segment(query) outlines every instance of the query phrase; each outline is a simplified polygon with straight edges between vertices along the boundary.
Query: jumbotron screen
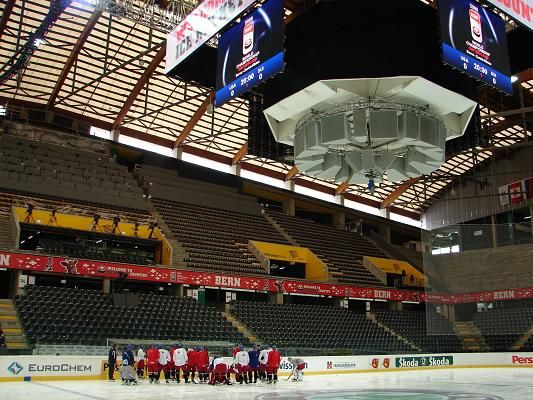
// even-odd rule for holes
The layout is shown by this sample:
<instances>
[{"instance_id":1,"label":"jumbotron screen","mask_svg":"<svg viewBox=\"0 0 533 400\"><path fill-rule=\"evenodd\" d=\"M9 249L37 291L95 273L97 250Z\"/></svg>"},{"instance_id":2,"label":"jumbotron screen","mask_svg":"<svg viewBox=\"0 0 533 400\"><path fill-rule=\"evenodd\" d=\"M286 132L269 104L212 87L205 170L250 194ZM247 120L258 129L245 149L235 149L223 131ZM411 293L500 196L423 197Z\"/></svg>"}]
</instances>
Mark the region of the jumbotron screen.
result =
<instances>
[{"instance_id":1,"label":"jumbotron screen","mask_svg":"<svg viewBox=\"0 0 533 400\"><path fill-rule=\"evenodd\" d=\"M499 16L475 1L469 0L439 0L439 9L443 56L444 62L506 93L512 95L513 91L510 75L510 70L505 23Z\"/></svg>"},{"instance_id":2,"label":"jumbotron screen","mask_svg":"<svg viewBox=\"0 0 533 400\"><path fill-rule=\"evenodd\" d=\"M236 25L221 35L218 44L215 107L220 106L231 99L242 94L283 70L284 64L283 44L284 40L284 13L283 0L269 0L264 5L245 17Z\"/></svg>"}]
</instances>

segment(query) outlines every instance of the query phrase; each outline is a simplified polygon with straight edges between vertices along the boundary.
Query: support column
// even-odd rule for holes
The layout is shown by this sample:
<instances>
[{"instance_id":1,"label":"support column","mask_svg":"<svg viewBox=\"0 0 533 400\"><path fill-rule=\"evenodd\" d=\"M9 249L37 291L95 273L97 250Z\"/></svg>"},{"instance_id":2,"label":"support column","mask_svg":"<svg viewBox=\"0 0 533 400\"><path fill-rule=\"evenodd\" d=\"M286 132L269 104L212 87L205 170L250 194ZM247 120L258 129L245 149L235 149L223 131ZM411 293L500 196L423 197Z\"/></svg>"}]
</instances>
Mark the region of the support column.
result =
<instances>
[{"instance_id":1,"label":"support column","mask_svg":"<svg viewBox=\"0 0 533 400\"><path fill-rule=\"evenodd\" d=\"M172 285L169 291L170 295L177 297L184 297L184 289L183 285Z\"/></svg>"},{"instance_id":2,"label":"support column","mask_svg":"<svg viewBox=\"0 0 533 400\"><path fill-rule=\"evenodd\" d=\"M11 286L10 284L11 290L10 296L11 298L17 295L21 295L22 293L22 288L19 287L20 276L24 273L23 272L22 270L14 270L12 275Z\"/></svg>"},{"instance_id":3,"label":"support column","mask_svg":"<svg viewBox=\"0 0 533 400\"><path fill-rule=\"evenodd\" d=\"M113 141L117 143L119 142L120 129L112 129L111 132Z\"/></svg>"},{"instance_id":4,"label":"support column","mask_svg":"<svg viewBox=\"0 0 533 400\"><path fill-rule=\"evenodd\" d=\"M379 233L383 238L383 239L387 241L387 243L391 243L391 229L390 225L380 225L379 228Z\"/></svg>"},{"instance_id":5,"label":"support column","mask_svg":"<svg viewBox=\"0 0 533 400\"><path fill-rule=\"evenodd\" d=\"M269 295L269 303L272 304L284 304L284 299L283 294L282 292L278 292Z\"/></svg>"},{"instance_id":6,"label":"support column","mask_svg":"<svg viewBox=\"0 0 533 400\"><path fill-rule=\"evenodd\" d=\"M345 230L346 226L346 215L344 211L335 211L333 214L333 223L336 229Z\"/></svg>"},{"instance_id":7,"label":"support column","mask_svg":"<svg viewBox=\"0 0 533 400\"><path fill-rule=\"evenodd\" d=\"M532 237L533 235L533 218L530 218L531 229L532 231ZM531 205L530 208L530 216L533 216L533 205Z\"/></svg>"},{"instance_id":8,"label":"support column","mask_svg":"<svg viewBox=\"0 0 533 400\"><path fill-rule=\"evenodd\" d=\"M290 216L295 216L295 199L293 198L289 198L285 200L284 200L282 204L282 211L286 214Z\"/></svg>"},{"instance_id":9,"label":"support column","mask_svg":"<svg viewBox=\"0 0 533 400\"><path fill-rule=\"evenodd\" d=\"M180 160L182 159L183 149L180 147L176 147L172 149L172 157L177 159Z\"/></svg>"},{"instance_id":10,"label":"support column","mask_svg":"<svg viewBox=\"0 0 533 400\"><path fill-rule=\"evenodd\" d=\"M456 321L455 312L455 308L453 304L446 304L440 306L443 311L442 313L450 322L454 322Z\"/></svg>"},{"instance_id":11,"label":"support column","mask_svg":"<svg viewBox=\"0 0 533 400\"><path fill-rule=\"evenodd\" d=\"M111 279L107 278L104 278L103 281L102 287L103 293L108 294L111 292Z\"/></svg>"},{"instance_id":12,"label":"support column","mask_svg":"<svg viewBox=\"0 0 533 400\"><path fill-rule=\"evenodd\" d=\"M496 217L495 215L491 215L491 226L492 234L493 248L494 248L498 247L497 240L497 230Z\"/></svg>"},{"instance_id":13,"label":"support column","mask_svg":"<svg viewBox=\"0 0 533 400\"><path fill-rule=\"evenodd\" d=\"M400 301L389 301L388 303L387 301L388 307L388 309L392 311L402 311L403 309L403 303Z\"/></svg>"}]
</instances>

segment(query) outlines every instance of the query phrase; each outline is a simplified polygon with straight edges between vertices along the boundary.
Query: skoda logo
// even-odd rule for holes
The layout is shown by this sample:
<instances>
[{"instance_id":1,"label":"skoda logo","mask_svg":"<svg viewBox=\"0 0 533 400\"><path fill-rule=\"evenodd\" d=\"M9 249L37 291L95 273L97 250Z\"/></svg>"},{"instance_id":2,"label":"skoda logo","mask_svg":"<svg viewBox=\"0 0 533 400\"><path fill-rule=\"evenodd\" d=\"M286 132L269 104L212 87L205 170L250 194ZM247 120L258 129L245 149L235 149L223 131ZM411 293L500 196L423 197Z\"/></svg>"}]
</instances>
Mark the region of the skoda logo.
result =
<instances>
[{"instance_id":1,"label":"skoda logo","mask_svg":"<svg viewBox=\"0 0 533 400\"><path fill-rule=\"evenodd\" d=\"M23 367L17 362L12 362L7 369L10 372L14 375L18 375L23 369Z\"/></svg>"}]
</instances>

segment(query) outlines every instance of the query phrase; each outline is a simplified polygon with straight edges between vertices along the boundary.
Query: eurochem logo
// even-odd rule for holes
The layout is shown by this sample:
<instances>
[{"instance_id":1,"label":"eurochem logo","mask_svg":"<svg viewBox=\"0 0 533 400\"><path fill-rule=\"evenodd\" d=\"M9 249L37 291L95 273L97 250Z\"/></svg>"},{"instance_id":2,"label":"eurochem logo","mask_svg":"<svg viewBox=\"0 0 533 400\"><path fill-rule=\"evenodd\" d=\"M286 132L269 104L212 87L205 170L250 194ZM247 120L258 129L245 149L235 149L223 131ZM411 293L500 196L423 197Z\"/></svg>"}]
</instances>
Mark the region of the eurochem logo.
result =
<instances>
[{"instance_id":1,"label":"eurochem logo","mask_svg":"<svg viewBox=\"0 0 533 400\"><path fill-rule=\"evenodd\" d=\"M23 369L23 368L19 363L15 362L14 362L6 369L14 375L18 375Z\"/></svg>"}]
</instances>

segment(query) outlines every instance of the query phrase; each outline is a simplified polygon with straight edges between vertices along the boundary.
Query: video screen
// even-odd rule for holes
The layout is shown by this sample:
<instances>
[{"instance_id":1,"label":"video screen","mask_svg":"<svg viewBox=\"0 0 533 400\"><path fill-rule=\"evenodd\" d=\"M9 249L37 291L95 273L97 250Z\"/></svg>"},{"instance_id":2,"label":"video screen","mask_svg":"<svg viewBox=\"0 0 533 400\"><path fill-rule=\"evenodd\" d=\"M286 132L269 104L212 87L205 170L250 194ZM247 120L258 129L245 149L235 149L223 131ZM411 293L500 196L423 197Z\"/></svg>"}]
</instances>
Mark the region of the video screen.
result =
<instances>
[{"instance_id":1,"label":"video screen","mask_svg":"<svg viewBox=\"0 0 533 400\"><path fill-rule=\"evenodd\" d=\"M505 23L501 18L475 1L465 0L439 0L439 8L443 56L444 62L512 96L513 90L510 75L510 70Z\"/></svg>"},{"instance_id":2,"label":"video screen","mask_svg":"<svg viewBox=\"0 0 533 400\"><path fill-rule=\"evenodd\" d=\"M231 99L242 94L283 70L284 64L283 44L284 40L284 13L283 0L269 0L264 5L245 17L236 25L221 35L218 44L215 106L220 106Z\"/></svg>"}]
</instances>

